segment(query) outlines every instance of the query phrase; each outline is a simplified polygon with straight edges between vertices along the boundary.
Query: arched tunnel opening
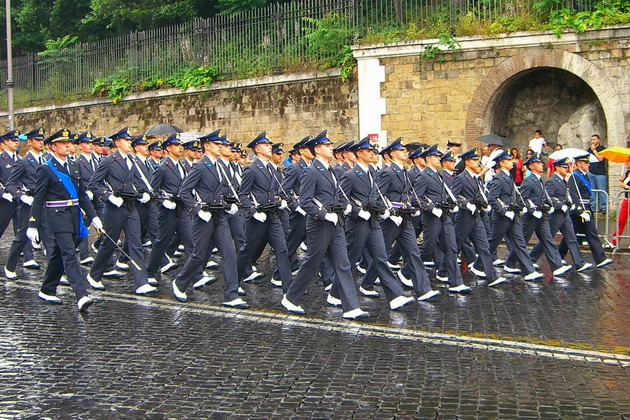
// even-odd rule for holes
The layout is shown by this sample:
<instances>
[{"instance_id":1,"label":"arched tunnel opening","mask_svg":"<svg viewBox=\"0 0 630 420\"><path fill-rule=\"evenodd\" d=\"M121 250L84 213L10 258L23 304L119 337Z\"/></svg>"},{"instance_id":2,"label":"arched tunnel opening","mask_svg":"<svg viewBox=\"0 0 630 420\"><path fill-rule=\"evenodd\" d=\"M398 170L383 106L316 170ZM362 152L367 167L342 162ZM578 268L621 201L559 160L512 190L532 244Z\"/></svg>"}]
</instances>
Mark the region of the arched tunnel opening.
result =
<instances>
[{"instance_id":1,"label":"arched tunnel opening","mask_svg":"<svg viewBox=\"0 0 630 420\"><path fill-rule=\"evenodd\" d=\"M489 108L490 131L504 136L512 141L512 147L517 147L523 155L535 130L540 128L548 144L560 143L564 147L586 148L592 134L599 133L605 143L606 123L602 107L595 93L585 81L566 70L549 67L539 67L518 73L505 81L495 94L493 103Z\"/></svg>"}]
</instances>

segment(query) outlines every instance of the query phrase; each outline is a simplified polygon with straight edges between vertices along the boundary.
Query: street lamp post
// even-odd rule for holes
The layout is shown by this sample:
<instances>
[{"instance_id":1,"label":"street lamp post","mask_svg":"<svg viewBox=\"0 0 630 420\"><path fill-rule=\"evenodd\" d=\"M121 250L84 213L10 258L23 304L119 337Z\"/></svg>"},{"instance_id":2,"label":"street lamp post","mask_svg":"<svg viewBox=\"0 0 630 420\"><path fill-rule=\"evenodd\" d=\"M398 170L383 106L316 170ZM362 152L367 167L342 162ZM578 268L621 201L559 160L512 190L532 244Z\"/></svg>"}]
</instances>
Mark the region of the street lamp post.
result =
<instances>
[{"instance_id":1,"label":"street lamp post","mask_svg":"<svg viewBox=\"0 0 630 420\"><path fill-rule=\"evenodd\" d=\"M6 19L7 50L7 82L6 80L8 97L8 120L9 130L13 130L14 126L13 92L14 82L13 83L12 49L11 17L11 0L5 0L6 13L5 11Z\"/></svg>"}]
</instances>

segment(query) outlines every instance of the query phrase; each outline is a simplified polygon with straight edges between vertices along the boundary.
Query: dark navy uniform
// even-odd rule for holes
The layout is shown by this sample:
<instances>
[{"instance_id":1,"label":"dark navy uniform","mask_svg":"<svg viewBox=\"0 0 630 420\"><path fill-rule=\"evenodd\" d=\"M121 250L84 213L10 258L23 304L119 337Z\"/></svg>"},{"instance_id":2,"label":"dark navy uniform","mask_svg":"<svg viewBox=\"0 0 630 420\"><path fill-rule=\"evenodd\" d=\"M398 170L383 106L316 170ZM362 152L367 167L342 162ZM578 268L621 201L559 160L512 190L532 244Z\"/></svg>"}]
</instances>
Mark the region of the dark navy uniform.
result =
<instances>
[{"instance_id":1,"label":"dark navy uniform","mask_svg":"<svg viewBox=\"0 0 630 420\"><path fill-rule=\"evenodd\" d=\"M80 174L78 165L68 160L64 163L52 155L50 162L60 173L68 175L77 193L77 199L73 199L58 175L55 174L48 164L44 164L38 167L34 199L29 220L29 228L39 228L41 223L45 220L51 233L54 237L54 248L48 259L48 264L40 292L48 296L54 297L61 277L64 272L79 301L88 295L83 279L78 258L75 249L81 233L87 234L87 228L81 228L82 220L81 210L86 213L87 219L92 220L97 217L96 213L86 193ZM68 141L69 130L61 130L48 138L47 142Z\"/></svg>"},{"instance_id":2,"label":"dark navy uniform","mask_svg":"<svg viewBox=\"0 0 630 420\"><path fill-rule=\"evenodd\" d=\"M0 193L3 197L0 197L0 238L3 235L10 221L14 218L17 220L16 215L16 204L11 194L6 189L7 184L14 166L19 158L16 154L11 154L5 150L0 155ZM13 130L3 136L3 141L11 137L15 137L19 136L20 132L16 130Z\"/></svg>"},{"instance_id":3,"label":"dark navy uniform","mask_svg":"<svg viewBox=\"0 0 630 420\"><path fill-rule=\"evenodd\" d=\"M539 175L533 173L528 177L521 184L520 192L523 199L528 205L528 212L523 215L523 235L526 244L529 240L534 231L538 239L543 245L549 264L553 272L563 266L561 257L556 246L555 247L547 219L547 214L553 208L547 197L542 179ZM513 248L508 258L506 265L513 268L516 264L516 258L515 251ZM525 166L540 160L536 155L524 162Z\"/></svg>"},{"instance_id":4,"label":"dark navy uniform","mask_svg":"<svg viewBox=\"0 0 630 420\"><path fill-rule=\"evenodd\" d=\"M224 285L223 303L238 299L238 274L236 266L236 260L229 227L224 210L229 207L222 197L226 186L225 176L217 165L217 161L205 155L202 159L192 165L189 173L185 179L180 190L179 195L185 206L193 215L194 251L175 280L175 284L180 291L185 291L192 280L199 277L215 246L219 249L222 260L221 268L223 273ZM209 221L201 219L198 215L202 210L213 215ZM212 140L201 137L206 141Z\"/></svg>"},{"instance_id":5,"label":"dark navy uniform","mask_svg":"<svg viewBox=\"0 0 630 420\"><path fill-rule=\"evenodd\" d=\"M95 198L105 203L103 218L104 230L114 241L118 240L122 231L124 230L130 257L136 264L130 264L132 276L136 289L148 284L147 273L144 261L140 233L140 224L138 212L136 208L137 196L143 193L148 193L133 162L135 158L130 154L123 156L118 150L101 160L88 185ZM115 244L110 239L102 239L101 244L90 271L88 281L92 280L99 283L116 248ZM126 128L111 136L115 138L122 137L130 137ZM123 202L119 207L110 201L110 197L121 197Z\"/></svg>"},{"instance_id":6,"label":"dark navy uniform","mask_svg":"<svg viewBox=\"0 0 630 420\"><path fill-rule=\"evenodd\" d=\"M322 261L327 254L335 275L333 287L336 285L344 314L360 307L347 254L347 245L343 226L344 212L348 205L347 201L341 193L339 183L331 167L314 158L312 164L303 174L301 184L300 205L308 214L306 227L307 235L307 250L305 259L286 294L286 299L294 305L299 305L310 281L317 276ZM306 143L307 147L313 147L319 144L331 144L324 131ZM325 219L330 214L335 214L339 220L336 224Z\"/></svg>"},{"instance_id":7,"label":"dark navy uniform","mask_svg":"<svg viewBox=\"0 0 630 420\"><path fill-rule=\"evenodd\" d=\"M28 222L31 210L31 206L23 201L22 196L34 197L37 180L37 171L39 167L44 161L41 155L36 156L33 152L29 151L23 158L18 160L12 169L11 175L6 184L7 189L14 197L14 201L18 203L17 210L15 236L8 254L6 265L6 269L13 272L15 271L20 254L24 251L24 261L28 261L32 259L33 255L30 242L25 234L28 227ZM40 238L46 239L45 226L42 226L40 233ZM52 252L52 248L47 248L53 244L45 243L48 252ZM43 139L43 129L41 136Z\"/></svg>"},{"instance_id":8,"label":"dark navy uniform","mask_svg":"<svg viewBox=\"0 0 630 420\"><path fill-rule=\"evenodd\" d=\"M382 168L376 180L379 205L390 212L391 216L381 222L386 248L390 250L395 240L398 244L405 263L409 265L412 284L416 294L420 297L429 294L440 294L437 291L433 293L427 272L422 261L415 231L410 219L415 210L411 207L410 192L411 184L405 169L393 161L389 166ZM365 276L368 281L372 284L377 275L373 260ZM397 138L385 148L383 152L399 148L404 148L401 143L402 138ZM402 217L402 222L398 225L391 217ZM383 198L387 199L388 203L383 203Z\"/></svg>"},{"instance_id":9,"label":"dark navy uniform","mask_svg":"<svg viewBox=\"0 0 630 420\"><path fill-rule=\"evenodd\" d=\"M423 242L433 250L433 256L436 267L440 268L444 262L446 266L449 284L453 287L463 285L463 279L457 263L457 245L453 222L449 214L449 210L457 205L447 192L447 187L439 173L432 168L428 166L412 181L415 192L422 208ZM418 156L426 158L430 155L442 155L437 149L437 144L420 152ZM436 208L443 212L439 217L434 214Z\"/></svg>"},{"instance_id":10,"label":"dark navy uniform","mask_svg":"<svg viewBox=\"0 0 630 420\"><path fill-rule=\"evenodd\" d=\"M240 201L248 213L246 217L246 234L245 243L238 253L237 262L239 280L244 278L247 268L251 266L251 260L255 253L259 249L260 243L266 240L274 250L279 274L283 289L286 291L292 279L284 231L281 221L278 216L279 186L266 163L256 157L253 162L244 169L239 194ZM260 143L271 143L263 131L247 146L251 148ZM266 219L261 222L253 216L260 217L262 213Z\"/></svg>"},{"instance_id":11,"label":"dark navy uniform","mask_svg":"<svg viewBox=\"0 0 630 420\"><path fill-rule=\"evenodd\" d=\"M381 213L373 178L369 170L357 163L353 168L345 173L340 180L340 186L350 199L352 207L351 215L347 218L346 233L348 258L351 266L357 263L365 250L370 254L370 261L374 261L375 268L388 301L403 295L403 291L400 282L395 276L387 264L387 254L380 222ZM359 150L359 148L373 148L368 141L359 143L350 150Z\"/></svg>"},{"instance_id":12,"label":"dark navy uniform","mask_svg":"<svg viewBox=\"0 0 630 420\"><path fill-rule=\"evenodd\" d=\"M487 231L482 217L488 207L487 198L483 190L482 180L475 174L471 174L467 169L453 178L452 189L453 194L457 197L460 210L456 215L455 222L455 228L458 250L462 248L469 237L478 253L482 269L486 276L488 285L495 285L500 283L493 284L499 277L494 267L489 247ZM476 148L463 154L462 159L479 159Z\"/></svg>"},{"instance_id":13,"label":"dark navy uniform","mask_svg":"<svg viewBox=\"0 0 630 420\"><path fill-rule=\"evenodd\" d=\"M591 188L587 174L577 169L570 174L567 181L569 193L572 201L575 205L575 209L571 211L571 218L576 232L583 233L588 244L595 263L599 265L607 260L600 240L590 206L591 192ZM560 246L561 255L566 255L568 248L567 244L563 242ZM589 214L589 220L585 220L584 213Z\"/></svg>"},{"instance_id":14,"label":"dark navy uniform","mask_svg":"<svg viewBox=\"0 0 630 420\"><path fill-rule=\"evenodd\" d=\"M536 271L527 252L526 244L523 235L522 224L520 220L520 215L518 210L509 210L517 206L517 201L514 182L510 174L500 170L490 181L488 199L493 211L491 215L491 220L492 232L489 245L491 252L495 252L501 240L505 237L508 244L515 253L521 268L521 272L528 276ZM511 159L506 153L498 156L496 160ZM513 220L506 216L507 211L513 211L514 215Z\"/></svg>"},{"instance_id":15,"label":"dark navy uniform","mask_svg":"<svg viewBox=\"0 0 630 420\"><path fill-rule=\"evenodd\" d=\"M575 266L579 271L586 263L580 251L571 218L569 214L572 204L569 197L567 183L559 174L555 173L545 184L545 189L552 202L555 211L547 217L550 229L550 234L553 236L556 232L560 231L563 237L562 241L571 253L572 259ZM542 243L537 243L530 253L530 257L535 261L541 256L544 250ZM566 158L561 161L554 161L554 165L566 165Z\"/></svg>"},{"instance_id":16,"label":"dark navy uniform","mask_svg":"<svg viewBox=\"0 0 630 420\"><path fill-rule=\"evenodd\" d=\"M160 269L166 262L166 252L176 232L189 258L193 253L192 230L192 220L184 205L178 196L185 174L184 170L178 162L174 162L170 157L165 157L153 174L151 181L153 192L161 196L158 200L158 222L159 230L157 238L153 246L147 265L147 271L150 278L154 278ZM179 135L171 135L161 144L164 149L170 144L179 142ZM175 202L175 209L170 209L164 206L164 201Z\"/></svg>"},{"instance_id":17,"label":"dark navy uniform","mask_svg":"<svg viewBox=\"0 0 630 420\"><path fill-rule=\"evenodd\" d=\"M300 190L302 173L309 167L308 163L302 158L287 167L283 172L284 178L282 182L281 196L288 202L290 211L289 218L289 235L287 245L289 258L291 263L291 268L294 272L299 269L299 262L297 256L297 251L301 243L306 241L306 216L305 212L299 205ZM304 148L304 143L312 137L307 136L294 145L294 149L298 150Z\"/></svg>"}]
</instances>

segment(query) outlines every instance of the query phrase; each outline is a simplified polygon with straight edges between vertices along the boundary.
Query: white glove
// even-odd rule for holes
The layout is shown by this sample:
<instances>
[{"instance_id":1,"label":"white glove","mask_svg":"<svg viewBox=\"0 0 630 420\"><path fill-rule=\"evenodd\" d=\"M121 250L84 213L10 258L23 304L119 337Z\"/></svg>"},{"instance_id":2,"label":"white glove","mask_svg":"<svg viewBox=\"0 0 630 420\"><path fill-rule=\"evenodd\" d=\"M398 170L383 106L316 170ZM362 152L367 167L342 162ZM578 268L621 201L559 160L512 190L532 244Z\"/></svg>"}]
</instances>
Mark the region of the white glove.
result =
<instances>
[{"instance_id":1,"label":"white glove","mask_svg":"<svg viewBox=\"0 0 630 420\"><path fill-rule=\"evenodd\" d=\"M253 214L253 218L261 223L264 223L267 219L267 214L262 212L256 212Z\"/></svg>"},{"instance_id":2,"label":"white glove","mask_svg":"<svg viewBox=\"0 0 630 420\"><path fill-rule=\"evenodd\" d=\"M526 207L524 207L521 213L523 214L527 214L528 212L528 208Z\"/></svg>"},{"instance_id":3,"label":"white glove","mask_svg":"<svg viewBox=\"0 0 630 420\"><path fill-rule=\"evenodd\" d=\"M226 213L232 215L237 213L238 211L238 206L234 203L233 202L228 210L225 210Z\"/></svg>"},{"instance_id":4,"label":"white glove","mask_svg":"<svg viewBox=\"0 0 630 420\"><path fill-rule=\"evenodd\" d=\"M457 213L459 210L459 206L455 206L454 208L449 211L452 213Z\"/></svg>"},{"instance_id":5,"label":"white glove","mask_svg":"<svg viewBox=\"0 0 630 420\"><path fill-rule=\"evenodd\" d=\"M286 200L281 200L280 205L278 208L280 209L278 210L283 210L288 208L288 204L287 204Z\"/></svg>"},{"instance_id":6,"label":"white glove","mask_svg":"<svg viewBox=\"0 0 630 420\"><path fill-rule=\"evenodd\" d=\"M585 211L584 212L580 214L580 216L584 223L585 222L589 222L591 220L591 216L589 212Z\"/></svg>"},{"instance_id":7,"label":"white glove","mask_svg":"<svg viewBox=\"0 0 630 420\"><path fill-rule=\"evenodd\" d=\"M346 215L346 216L351 213L352 209L352 206L349 204L348 203L344 211L344 215Z\"/></svg>"},{"instance_id":8,"label":"white glove","mask_svg":"<svg viewBox=\"0 0 630 420\"><path fill-rule=\"evenodd\" d=\"M537 210L532 213L532 215L536 218L541 219L543 215L544 214L540 211Z\"/></svg>"},{"instance_id":9,"label":"white glove","mask_svg":"<svg viewBox=\"0 0 630 420\"><path fill-rule=\"evenodd\" d=\"M210 212L202 210L200 210L197 214L199 218L206 222L208 222L211 220L212 216L212 215Z\"/></svg>"},{"instance_id":10,"label":"white glove","mask_svg":"<svg viewBox=\"0 0 630 420\"><path fill-rule=\"evenodd\" d=\"M381 216L380 214L380 218L381 220L385 220L389 218L390 218L391 214L389 210L387 209L386 208L384 212Z\"/></svg>"},{"instance_id":11,"label":"white glove","mask_svg":"<svg viewBox=\"0 0 630 420\"><path fill-rule=\"evenodd\" d=\"M514 220L515 214L513 211L507 211L505 214L505 216L509 218L510 220Z\"/></svg>"},{"instance_id":12,"label":"white glove","mask_svg":"<svg viewBox=\"0 0 630 420\"><path fill-rule=\"evenodd\" d=\"M149 202L151 198L149 194L145 192L144 192L140 198L138 200L141 204L145 204Z\"/></svg>"},{"instance_id":13,"label":"white glove","mask_svg":"<svg viewBox=\"0 0 630 420\"><path fill-rule=\"evenodd\" d=\"M176 203L170 200L165 200L162 202L162 206L170 210L175 210L177 206Z\"/></svg>"},{"instance_id":14,"label":"white glove","mask_svg":"<svg viewBox=\"0 0 630 420\"><path fill-rule=\"evenodd\" d=\"M121 207L124 202L125 201L121 198L113 195L110 195L108 199L109 202L117 207Z\"/></svg>"},{"instance_id":15,"label":"white glove","mask_svg":"<svg viewBox=\"0 0 630 420\"><path fill-rule=\"evenodd\" d=\"M491 206L487 205L489 206L486 206L483 210L486 212L490 212L491 210Z\"/></svg>"},{"instance_id":16,"label":"white glove","mask_svg":"<svg viewBox=\"0 0 630 420\"><path fill-rule=\"evenodd\" d=\"M86 190L86 194L88 197L90 201L92 201L94 197L92 192L90 190Z\"/></svg>"},{"instance_id":17,"label":"white glove","mask_svg":"<svg viewBox=\"0 0 630 420\"><path fill-rule=\"evenodd\" d=\"M335 226L338 222L338 215L335 213L326 213L325 218L325 220L330 222L334 224Z\"/></svg>"},{"instance_id":18,"label":"white glove","mask_svg":"<svg viewBox=\"0 0 630 420\"><path fill-rule=\"evenodd\" d=\"M421 214L420 210L418 210L412 214L412 217L419 217Z\"/></svg>"},{"instance_id":19,"label":"white glove","mask_svg":"<svg viewBox=\"0 0 630 420\"><path fill-rule=\"evenodd\" d=\"M91 224L96 230L103 230L103 224L100 218L97 216L92 219Z\"/></svg>"},{"instance_id":20,"label":"white glove","mask_svg":"<svg viewBox=\"0 0 630 420\"><path fill-rule=\"evenodd\" d=\"M35 242L35 243L39 242L39 235L38 230L37 228L29 227L27 230L26 234L28 238L31 242Z\"/></svg>"},{"instance_id":21,"label":"white glove","mask_svg":"<svg viewBox=\"0 0 630 420\"><path fill-rule=\"evenodd\" d=\"M474 204L470 203L468 203L467 202L466 207L474 216L475 212L476 214L477 208Z\"/></svg>"},{"instance_id":22,"label":"white glove","mask_svg":"<svg viewBox=\"0 0 630 420\"><path fill-rule=\"evenodd\" d=\"M299 206L295 209L295 212L298 212L300 215L305 216L306 216L306 212Z\"/></svg>"},{"instance_id":23,"label":"white glove","mask_svg":"<svg viewBox=\"0 0 630 420\"><path fill-rule=\"evenodd\" d=\"M361 210L358 212L358 216L366 221L370 219L371 213L367 211L363 210Z\"/></svg>"},{"instance_id":24,"label":"white glove","mask_svg":"<svg viewBox=\"0 0 630 420\"><path fill-rule=\"evenodd\" d=\"M553 206L549 209L548 214L551 214L555 212L555 208Z\"/></svg>"},{"instance_id":25,"label":"white glove","mask_svg":"<svg viewBox=\"0 0 630 420\"><path fill-rule=\"evenodd\" d=\"M568 211L568 207L565 203L561 208L562 212L565 213Z\"/></svg>"},{"instance_id":26,"label":"white glove","mask_svg":"<svg viewBox=\"0 0 630 420\"><path fill-rule=\"evenodd\" d=\"M34 200L34 197L30 196L24 194L24 195L21 196L20 199L23 203L29 206L31 206Z\"/></svg>"},{"instance_id":27,"label":"white glove","mask_svg":"<svg viewBox=\"0 0 630 420\"><path fill-rule=\"evenodd\" d=\"M443 210L439 208L435 207L434 207L431 212L434 215L438 218L441 218L443 214Z\"/></svg>"},{"instance_id":28,"label":"white glove","mask_svg":"<svg viewBox=\"0 0 630 420\"><path fill-rule=\"evenodd\" d=\"M10 193L6 192L4 193L3 193L1 197L6 200L6 201L11 202L13 201L13 197Z\"/></svg>"},{"instance_id":29,"label":"white glove","mask_svg":"<svg viewBox=\"0 0 630 420\"><path fill-rule=\"evenodd\" d=\"M393 222L398 226L399 226L402 224L403 218L400 216L390 216L389 219Z\"/></svg>"}]
</instances>

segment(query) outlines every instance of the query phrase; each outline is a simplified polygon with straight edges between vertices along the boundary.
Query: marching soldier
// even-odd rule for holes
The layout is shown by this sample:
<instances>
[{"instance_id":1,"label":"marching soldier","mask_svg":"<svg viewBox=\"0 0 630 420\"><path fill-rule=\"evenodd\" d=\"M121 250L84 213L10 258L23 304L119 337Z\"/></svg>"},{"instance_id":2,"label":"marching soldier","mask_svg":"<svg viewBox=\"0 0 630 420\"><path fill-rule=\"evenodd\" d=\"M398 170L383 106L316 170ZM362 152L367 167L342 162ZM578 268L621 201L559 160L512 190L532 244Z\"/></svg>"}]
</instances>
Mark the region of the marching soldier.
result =
<instances>
[{"instance_id":1,"label":"marching soldier","mask_svg":"<svg viewBox=\"0 0 630 420\"><path fill-rule=\"evenodd\" d=\"M371 262L373 261L391 309L396 310L414 301L412 297L404 296L400 283L387 264L387 254L380 222L381 213L378 205L374 178L370 170L369 165L374 156L378 156L378 151L370 142L368 136L359 142L350 147L349 151L355 153L357 162L353 168L345 173L340 180L340 187L349 198L352 209L351 213L347 220L346 232L348 257L351 267L357 263L365 249L369 254ZM371 285L361 286L358 290L364 295L370 297L379 297L379 293ZM330 295L337 295L334 284Z\"/></svg>"},{"instance_id":2,"label":"marching soldier","mask_svg":"<svg viewBox=\"0 0 630 420\"><path fill-rule=\"evenodd\" d=\"M15 279L17 275L15 271L21 253L25 250L23 267L28 268L39 268L39 264L33 259L28 259L32 254L31 246L26 234L31 208L34 198L37 181L37 170L44 162L42 155L45 132L43 128L37 128L25 134L29 147L29 151L23 158L18 160L12 168L11 174L6 184L6 190L13 196L14 202L18 203L17 216L14 220L15 226L15 236L8 254L5 270L6 279ZM45 227L42 226L41 238L46 238ZM51 244L47 244L47 252L52 252L52 248L48 249Z\"/></svg>"},{"instance_id":3,"label":"marching soldier","mask_svg":"<svg viewBox=\"0 0 630 420\"><path fill-rule=\"evenodd\" d=\"M420 156L424 157L427 167L412 182L413 196L419 203L422 209L423 243L428 244L428 250L432 250L433 257L436 267L441 267L443 262L446 264L447 278L438 278L438 280L447 282L451 285L448 290L455 293L467 293L471 291L470 287L464 284L461 272L457 264L457 246L454 225L449 213L459 211L455 196L437 171L442 155L436 144L420 152Z\"/></svg>"},{"instance_id":4,"label":"marching soldier","mask_svg":"<svg viewBox=\"0 0 630 420\"><path fill-rule=\"evenodd\" d=\"M316 277L323 258L327 255L335 275L333 288L338 290L340 299L329 294L328 302L343 307L343 319L356 319L368 317L369 313L361 309L355 288L347 252L347 246L344 230L344 218L351 211L351 207L341 192L339 183L329 162L333 156L332 143L327 137L328 132L324 131L306 143L314 157L312 164L303 174L301 188L300 205L308 215L306 228L308 247L305 260L283 298L281 304L290 312L301 314L306 313L299 304L311 280Z\"/></svg>"},{"instance_id":5,"label":"marching soldier","mask_svg":"<svg viewBox=\"0 0 630 420\"><path fill-rule=\"evenodd\" d=\"M226 212L234 214L239 210L235 203L228 204L224 199L223 194L227 189L227 175L219 165L218 160L220 153L219 144L228 146L229 142L212 134L200 138L205 154L201 160L193 164L188 175L184 180L179 193L181 199L188 210L193 213L194 241L195 239L194 252L172 284L174 296L181 301L187 301L186 290L192 279L200 276L213 248L218 247L222 260L221 268L223 273L224 286L223 306L246 309L250 306L238 296L238 275L236 265L236 260L228 223L225 217Z\"/></svg>"},{"instance_id":6,"label":"marching soldier","mask_svg":"<svg viewBox=\"0 0 630 420\"><path fill-rule=\"evenodd\" d=\"M520 218L521 212L525 211L517 196L518 192L509 171L513 168L514 162L509 154L502 152L496 156L494 160L499 170L490 182L488 200L493 210L491 220L492 232L489 245L491 253L495 252L501 240L505 237L507 242L519 263L524 280L529 281L544 278L543 274L536 271L526 250L526 245L523 235L523 230Z\"/></svg>"},{"instance_id":7,"label":"marching soldier","mask_svg":"<svg viewBox=\"0 0 630 420\"><path fill-rule=\"evenodd\" d=\"M157 210L154 202L151 200L146 203L142 203L138 202L137 206L140 222L143 246L151 245L155 241L158 230L157 214ZM150 182L152 177L153 171L148 164L149 153L148 148L148 142L145 135L135 137L132 141L132 147L135 154L134 159L138 169L142 183L150 194L155 195Z\"/></svg>"},{"instance_id":8,"label":"marching soldier","mask_svg":"<svg viewBox=\"0 0 630 420\"><path fill-rule=\"evenodd\" d=\"M165 152L166 156L154 172L151 181L151 186L154 193L159 195L158 220L158 236L153 245L147 265L147 272L150 279L155 279L156 275L165 264L167 249L176 232L180 242L184 245L188 258L192 255L193 250L192 235L192 221L185 209L184 204L178 196L179 190L186 175L185 170L179 161L183 148L178 133L174 133L162 142L162 148Z\"/></svg>"},{"instance_id":9,"label":"marching soldier","mask_svg":"<svg viewBox=\"0 0 630 420\"><path fill-rule=\"evenodd\" d=\"M593 267L592 264L585 262L580 250L575 233L573 223L569 214L572 206L568 192L567 183L565 179L569 169L567 158L554 160L555 172L545 184L545 190L551 200L555 211L548 215L548 220L552 238L559 229L563 237L562 241L568 249L570 251L574 266L577 267L577 272L582 272ZM530 252L530 256L534 262L541 256L544 250L543 244L539 242Z\"/></svg>"},{"instance_id":10,"label":"marching soldier","mask_svg":"<svg viewBox=\"0 0 630 420\"><path fill-rule=\"evenodd\" d=\"M2 136L2 140L5 150L0 153L0 238L3 235L9 223L16 213L16 205L12 194L6 190L6 186L10 177L12 169L18 160L17 150L19 146L19 138L20 132L17 130L11 130Z\"/></svg>"},{"instance_id":11,"label":"marching soldier","mask_svg":"<svg viewBox=\"0 0 630 420\"><path fill-rule=\"evenodd\" d=\"M39 242L38 229L42 223L44 212L48 225L47 229L54 235L54 247L50 255L42 286L38 294L39 298L45 301L58 304L63 303L55 294L62 275L65 274L76 295L78 309L84 311L95 302L88 293L84 284L79 262L75 249L81 237L88 235L88 231L83 221L82 212L85 212L93 227L98 230L103 228L102 222L96 213L85 191L77 165L67 158L70 149L69 130L62 129L45 140L51 145L52 157L37 169L37 180L27 233L27 237L34 242Z\"/></svg>"},{"instance_id":12,"label":"marching soldier","mask_svg":"<svg viewBox=\"0 0 630 420\"><path fill-rule=\"evenodd\" d=\"M489 247L486 227L482 218L489 205L483 187L483 181L480 176L482 168L480 164L480 156L477 149L472 149L460 155L465 165L464 171L453 178L452 187L452 192L458 199L458 203L461 209L455 216L455 228L458 250L462 248L469 237L478 253L478 259L481 263L482 272L473 267L480 262L469 261L469 269L475 274L486 279L490 288L506 282L506 278L498 276L495 269Z\"/></svg>"},{"instance_id":13,"label":"marching soldier","mask_svg":"<svg viewBox=\"0 0 630 420\"><path fill-rule=\"evenodd\" d=\"M161 141L156 141L148 144L148 149L150 156L146 160L146 165L150 168L151 172L155 171L159 165L163 157L163 151Z\"/></svg>"},{"instance_id":14,"label":"marching soldier","mask_svg":"<svg viewBox=\"0 0 630 420\"><path fill-rule=\"evenodd\" d=\"M523 233L526 244L531 237L531 235L535 232L538 239L543 245L544 251L546 255L554 276L561 276L569 271L574 267L562 263L562 259L553 241L547 218L549 214L554 212L554 208L544 188L542 179L542 175L544 168L541 160L535 154L525 161L524 165L531 171L531 175L524 180L521 185L520 193L528 208L528 212L523 215ZM514 248L508 258L505 268L506 272L509 267L515 267L516 265Z\"/></svg>"},{"instance_id":15,"label":"marching soldier","mask_svg":"<svg viewBox=\"0 0 630 420\"><path fill-rule=\"evenodd\" d=\"M105 289L101 279L108 264L117 246L116 242L124 230L131 261L131 271L135 287L135 294L144 295L158 291L149 282L143 256L140 235L140 225L138 213L136 206L137 202L146 203L150 200L150 196L142 183L131 152L131 139L127 126L111 136L116 145L117 150L101 160L89 183L88 188L94 195L98 199L105 203L104 216L104 237L87 278L89 284L95 289Z\"/></svg>"},{"instance_id":16,"label":"marching soldier","mask_svg":"<svg viewBox=\"0 0 630 420\"><path fill-rule=\"evenodd\" d=\"M409 156L407 149L401 143L402 138L399 137L386 146L382 151L383 155L388 154L391 163L380 171L376 182L379 205L386 210L385 216L381 222L386 248L390 251L395 240L399 245L405 263L409 264L411 279L405 278L399 270L398 276L403 283L411 283L419 301L428 300L440 294L438 290L432 290L428 275L420 257L420 250L417 243L417 238L410 217L418 211L411 205L410 194L411 183L409 179L404 165ZM377 276L373 260L365 276L364 284L373 284Z\"/></svg>"},{"instance_id":17,"label":"marching soldier","mask_svg":"<svg viewBox=\"0 0 630 420\"><path fill-rule=\"evenodd\" d=\"M283 199L289 203L289 235L287 243L288 253L292 272L296 273L299 268L300 264L297 257L297 251L301 243L306 241L306 212L300 207L299 200L302 173L309 167L313 157L309 149L305 144L312 136L306 136L292 147L300 153L300 159L284 169L284 178L282 182L282 187L279 192ZM272 278L272 283L276 284L278 280L277 268Z\"/></svg>"},{"instance_id":18,"label":"marching soldier","mask_svg":"<svg viewBox=\"0 0 630 420\"><path fill-rule=\"evenodd\" d=\"M83 183L87 187L91 178L97 167L99 162L97 156L94 155L93 135L90 131L86 131L79 134L76 140L81 153L77 158ZM89 255L88 237L84 237L79 245L80 261L82 265L90 264L95 260ZM104 205L101 201L95 200L92 192L86 189L86 193L92 202L96 212L99 217L103 216Z\"/></svg>"},{"instance_id":19,"label":"marching soldier","mask_svg":"<svg viewBox=\"0 0 630 420\"><path fill-rule=\"evenodd\" d=\"M250 280L254 278L244 278L247 268L251 266L251 261L262 241L266 240L274 250L282 287L286 291L291 281L292 277L288 256L284 231L281 221L278 216L278 210L283 210L288 207L286 201L279 199L279 185L271 171L273 169L268 165L272 152L271 142L266 137L266 132L262 132L247 145L257 155L253 162L244 169L241 186L239 190L239 200L249 213L246 217L246 232L245 243L238 253L237 262L239 279Z\"/></svg>"},{"instance_id":20,"label":"marching soldier","mask_svg":"<svg viewBox=\"0 0 630 420\"><path fill-rule=\"evenodd\" d=\"M596 226L592 216L590 201L592 193L592 188L587 175L590 163L588 153L583 155L575 157L575 167L567 181L569 193L572 201L575 205L575 209L571 211L571 218L576 231L584 233L596 266L600 268L612 263L613 261L606 257L598 235ZM564 241L560 247L560 251L561 255L566 255L567 249L567 245Z\"/></svg>"}]
</instances>

